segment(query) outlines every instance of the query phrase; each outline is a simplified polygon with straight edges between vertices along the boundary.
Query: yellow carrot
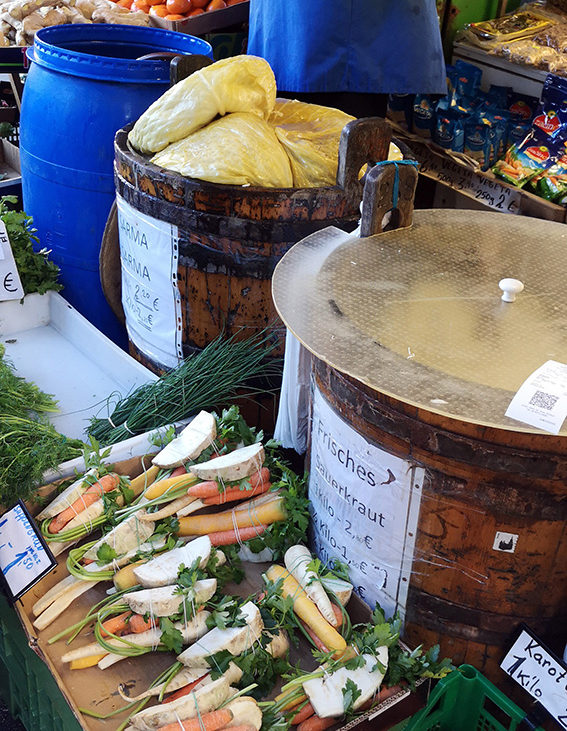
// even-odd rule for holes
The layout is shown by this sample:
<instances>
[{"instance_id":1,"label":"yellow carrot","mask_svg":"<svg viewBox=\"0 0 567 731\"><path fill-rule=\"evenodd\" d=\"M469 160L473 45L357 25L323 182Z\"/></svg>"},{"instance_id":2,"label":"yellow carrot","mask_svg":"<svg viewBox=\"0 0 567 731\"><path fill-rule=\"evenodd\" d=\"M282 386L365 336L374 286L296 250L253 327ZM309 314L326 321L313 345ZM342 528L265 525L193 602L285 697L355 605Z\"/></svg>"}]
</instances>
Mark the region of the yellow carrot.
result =
<instances>
[{"instance_id":1,"label":"yellow carrot","mask_svg":"<svg viewBox=\"0 0 567 731\"><path fill-rule=\"evenodd\" d=\"M190 473L185 473L185 474L160 480L154 483L148 488L144 494L144 497L150 500L161 496L169 490L184 486L189 487L197 482L198 480L195 476Z\"/></svg>"},{"instance_id":2,"label":"yellow carrot","mask_svg":"<svg viewBox=\"0 0 567 731\"><path fill-rule=\"evenodd\" d=\"M71 661L69 666L71 670L78 670L88 668L97 665L100 660L105 657L109 653L104 652L98 654L86 656L86 657Z\"/></svg>"},{"instance_id":3,"label":"yellow carrot","mask_svg":"<svg viewBox=\"0 0 567 731\"><path fill-rule=\"evenodd\" d=\"M243 528L264 525L269 525L275 522L283 520L287 517L282 496L275 496L274 500L246 508L238 505L238 509L229 510L217 513L195 516L183 517L179 519L179 527L178 534L182 536L195 536L232 530L236 527Z\"/></svg>"},{"instance_id":4,"label":"yellow carrot","mask_svg":"<svg viewBox=\"0 0 567 731\"><path fill-rule=\"evenodd\" d=\"M119 591L132 588L139 583L134 574L134 569L139 566L147 562L148 559L142 559L125 566L116 572L113 578L113 582L116 589Z\"/></svg>"},{"instance_id":5,"label":"yellow carrot","mask_svg":"<svg viewBox=\"0 0 567 731\"><path fill-rule=\"evenodd\" d=\"M152 465L149 469L143 472L138 476L131 480L130 487L133 491L135 496L137 496L143 492L148 487L153 484L159 472L159 467Z\"/></svg>"},{"instance_id":6,"label":"yellow carrot","mask_svg":"<svg viewBox=\"0 0 567 731\"><path fill-rule=\"evenodd\" d=\"M267 578L274 583L283 578L282 591L284 597L292 596L293 600L293 608L298 617L304 621L313 631L325 646L331 651L345 651L346 643L344 639L323 617L315 605L308 597L304 590L290 573L280 565L272 565L266 572Z\"/></svg>"}]
</instances>

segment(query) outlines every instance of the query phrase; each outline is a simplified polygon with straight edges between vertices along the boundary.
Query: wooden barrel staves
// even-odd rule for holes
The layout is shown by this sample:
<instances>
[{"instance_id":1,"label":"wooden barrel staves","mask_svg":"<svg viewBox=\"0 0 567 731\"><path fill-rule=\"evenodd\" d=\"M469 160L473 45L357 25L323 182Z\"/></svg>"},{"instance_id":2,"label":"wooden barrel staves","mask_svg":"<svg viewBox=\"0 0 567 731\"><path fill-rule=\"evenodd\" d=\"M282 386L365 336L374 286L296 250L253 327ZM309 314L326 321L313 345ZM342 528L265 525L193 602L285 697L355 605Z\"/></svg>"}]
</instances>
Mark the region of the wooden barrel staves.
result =
<instances>
[{"instance_id":1,"label":"wooden barrel staves","mask_svg":"<svg viewBox=\"0 0 567 731\"><path fill-rule=\"evenodd\" d=\"M278 261L295 242L328 226L336 226L347 231L353 230L358 222L362 188L357 174L364 163L384 160L388 153L390 134L387 124L378 117L352 121L345 129L340 147L338 185L323 188L287 189L233 186L209 183L185 177L151 164L148 159L132 150L127 141L128 127L118 132L115 141L115 178L117 195L140 214L177 226L179 250L177 280L181 301L183 355L204 347L222 332L226 334L255 332L271 326L278 337L283 336L283 327L276 314L271 297L271 276ZM102 266L104 292L114 309L122 316L119 292L110 271L116 268L117 224L110 219L102 249L101 262L115 262L112 266ZM131 343L132 353L155 371L162 369L162 364L153 360L139 347Z\"/></svg>"},{"instance_id":2,"label":"wooden barrel staves","mask_svg":"<svg viewBox=\"0 0 567 731\"><path fill-rule=\"evenodd\" d=\"M440 644L442 653L452 657L456 664L470 663L517 698L517 685L512 681L507 682L499 666L508 644L523 621L558 652L562 652L567 624L567 534L564 527L567 516L567 452L565 437L492 428L436 414L388 397L314 358L314 373L318 391L343 420L366 439L388 452L425 468L405 612L405 639L411 646Z\"/></svg>"}]
</instances>

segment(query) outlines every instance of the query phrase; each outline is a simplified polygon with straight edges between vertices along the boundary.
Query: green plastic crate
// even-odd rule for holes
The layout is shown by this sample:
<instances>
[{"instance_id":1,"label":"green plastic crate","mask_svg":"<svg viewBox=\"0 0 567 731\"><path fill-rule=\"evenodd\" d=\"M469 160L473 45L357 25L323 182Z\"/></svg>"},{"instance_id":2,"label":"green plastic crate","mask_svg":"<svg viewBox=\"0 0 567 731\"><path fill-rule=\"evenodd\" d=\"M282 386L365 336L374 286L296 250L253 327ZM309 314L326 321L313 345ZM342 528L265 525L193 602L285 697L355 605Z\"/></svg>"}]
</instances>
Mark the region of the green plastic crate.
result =
<instances>
[{"instance_id":1,"label":"green plastic crate","mask_svg":"<svg viewBox=\"0 0 567 731\"><path fill-rule=\"evenodd\" d=\"M21 721L28 731L80 731L81 727L58 687L49 669L29 647L28 642L17 615L5 598L0 593L0 692L13 717Z\"/></svg>"},{"instance_id":2,"label":"green plastic crate","mask_svg":"<svg viewBox=\"0 0 567 731\"><path fill-rule=\"evenodd\" d=\"M439 682L430 696L427 706L416 714L408 723L403 731L478 731L515 731L527 714L511 701L471 665L462 665ZM540 726L534 731L544 731Z\"/></svg>"}]
</instances>

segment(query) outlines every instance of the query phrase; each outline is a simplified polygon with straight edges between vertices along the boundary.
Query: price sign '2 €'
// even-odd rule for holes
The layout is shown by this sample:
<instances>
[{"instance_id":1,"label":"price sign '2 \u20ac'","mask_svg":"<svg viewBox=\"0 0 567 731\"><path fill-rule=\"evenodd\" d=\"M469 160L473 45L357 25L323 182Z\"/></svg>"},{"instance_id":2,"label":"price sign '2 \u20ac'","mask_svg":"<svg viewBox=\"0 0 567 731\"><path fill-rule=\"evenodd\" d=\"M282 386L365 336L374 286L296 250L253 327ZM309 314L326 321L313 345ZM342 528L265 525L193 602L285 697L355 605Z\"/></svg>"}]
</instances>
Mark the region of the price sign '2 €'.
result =
<instances>
[{"instance_id":1,"label":"price sign '2 \u20ac'","mask_svg":"<svg viewBox=\"0 0 567 731\"><path fill-rule=\"evenodd\" d=\"M0 220L0 301L18 299L23 298L24 292L14 258L10 243L4 222Z\"/></svg>"}]
</instances>

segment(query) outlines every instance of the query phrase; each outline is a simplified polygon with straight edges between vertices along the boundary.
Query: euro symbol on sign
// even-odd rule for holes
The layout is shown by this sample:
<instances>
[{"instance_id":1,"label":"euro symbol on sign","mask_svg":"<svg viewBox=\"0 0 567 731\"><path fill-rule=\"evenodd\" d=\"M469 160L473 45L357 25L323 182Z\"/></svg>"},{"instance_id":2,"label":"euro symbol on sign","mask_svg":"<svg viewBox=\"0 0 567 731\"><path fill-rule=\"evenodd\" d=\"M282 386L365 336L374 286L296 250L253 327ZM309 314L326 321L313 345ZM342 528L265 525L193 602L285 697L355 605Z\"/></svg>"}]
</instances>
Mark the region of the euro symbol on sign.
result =
<instances>
[{"instance_id":1,"label":"euro symbol on sign","mask_svg":"<svg viewBox=\"0 0 567 731\"><path fill-rule=\"evenodd\" d=\"M10 272L5 275L3 283L4 289L8 292L13 292L17 291L17 287L13 279L13 274L14 273Z\"/></svg>"},{"instance_id":2,"label":"euro symbol on sign","mask_svg":"<svg viewBox=\"0 0 567 731\"><path fill-rule=\"evenodd\" d=\"M365 544L368 549L371 549L372 547L372 540L371 536L367 535L366 535L364 539Z\"/></svg>"},{"instance_id":3,"label":"euro symbol on sign","mask_svg":"<svg viewBox=\"0 0 567 731\"><path fill-rule=\"evenodd\" d=\"M155 298L153 302L153 307L155 311L159 311L159 298Z\"/></svg>"}]
</instances>

